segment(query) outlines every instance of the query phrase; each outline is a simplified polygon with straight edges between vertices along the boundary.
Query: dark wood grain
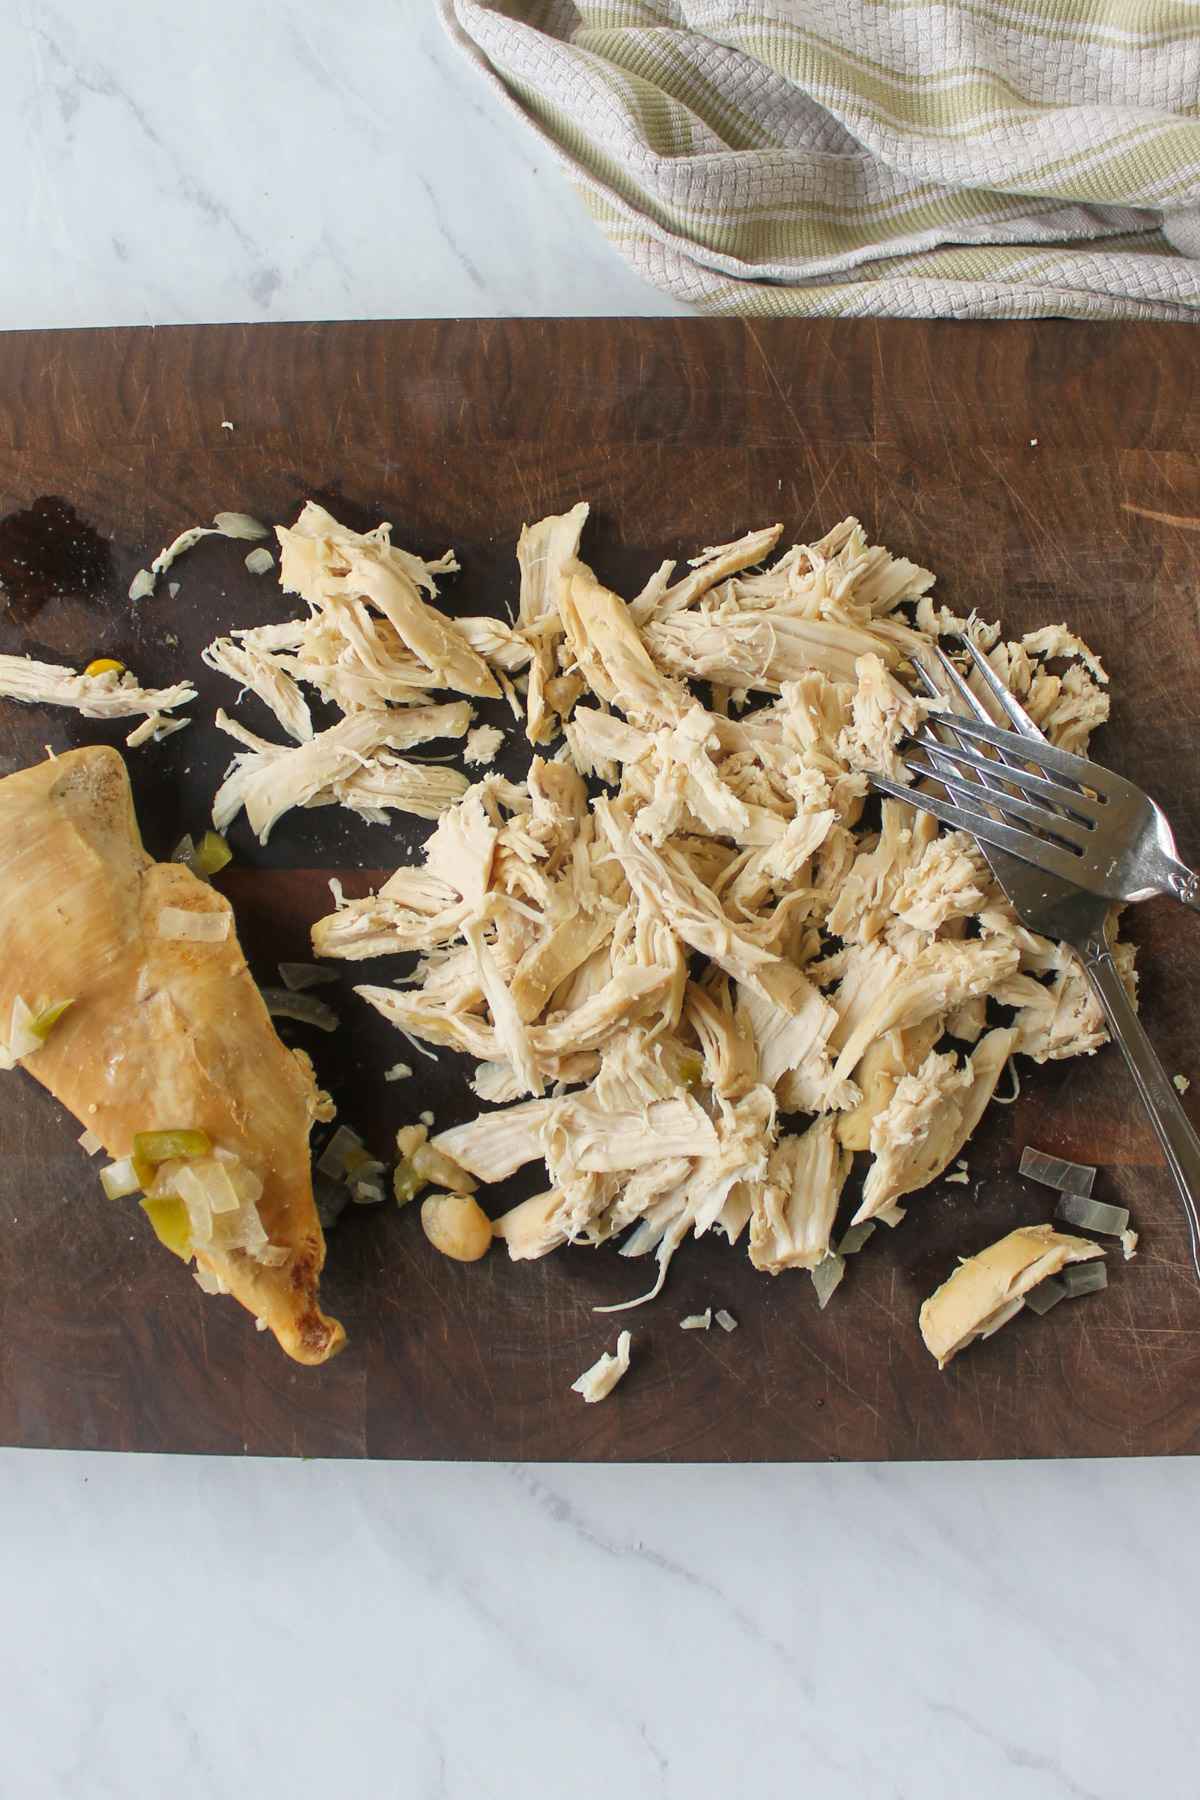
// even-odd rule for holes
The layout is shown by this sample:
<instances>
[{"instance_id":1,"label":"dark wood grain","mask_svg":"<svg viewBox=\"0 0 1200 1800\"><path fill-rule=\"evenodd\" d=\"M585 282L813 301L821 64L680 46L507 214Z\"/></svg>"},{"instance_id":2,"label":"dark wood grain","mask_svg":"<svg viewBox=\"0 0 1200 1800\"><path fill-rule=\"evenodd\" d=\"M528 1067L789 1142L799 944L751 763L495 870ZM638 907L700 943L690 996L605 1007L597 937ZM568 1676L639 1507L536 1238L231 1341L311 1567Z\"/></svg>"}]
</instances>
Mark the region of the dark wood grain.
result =
<instances>
[{"instance_id":1,"label":"dark wood grain","mask_svg":"<svg viewBox=\"0 0 1200 1800\"><path fill-rule=\"evenodd\" d=\"M23 622L0 614L0 648L79 660L107 651L131 660L146 682L199 673L193 728L128 758L148 847L160 855L204 817L230 748L209 723L231 690L197 661L216 630L282 615L277 587L246 575L237 544L208 539L176 569L181 591L133 607L123 598L133 571L180 528L227 506L286 520L312 495L360 526L391 518L399 539L428 554L454 544L464 567L444 596L451 611L504 610L516 597L515 537L523 521L587 496L594 508L586 549L605 579L630 589L660 561L776 517L799 539L856 512L876 539L935 568L946 600L1020 627L1067 618L1102 651L1113 678L1114 715L1101 752L1167 801L1184 847L1200 853L1200 412L1192 335L1177 327L612 320L278 326L21 334L0 338L0 514L58 494L112 542L112 579L102 595L62 597ZM585 1408L568 1386L616 1332L592 1307L641 1291L645 1266L584 1248L516 1266L499 1253L464 1269L433 1253L412 1209L354 1208L331 1235L324 1294L349 1331L347 1351L326 1369L295 1369L232 1301L206 1299L125 1208L104 1202L71 1119L21 1074L0 1088L0 1441L28 1445L349 1456L739 1459L1130 1454L1200 1450L1200 1306L1179 1209L1120 1061L1111 1053L1025 1072L1017 1106L992 1112L970 1148L971 1186L930 1189L895 1233L879 1231L824 1314L805 1276L757 1276L741 1251L707 1239L680 1252L661 1301L633 1316L635 1366L611 1402ZM1027 1315L938 1375L915 1330L919 1303L964 1255L1016 1224L1048 1217L1048 1196L1016 1178L1018 1148L1026 1142L1103 1165L1097 1192L1131 1206L1142 1244L1132 1264L1110 1255L1110 1289L1039 1320ZM236 864L223 877L254 972L269 980L279 957L303 957L332 872L362 893L406 855L425 829L371 827L330 810L287 817L264 850L235 825ZM387 979L398 964L346 970L331 996L344 1021L335 1039L289 1027L376 1152L387 1156L396 1127L427 1105L444 1125L473 1112L456 1058L425 1063L350 994L356 978ZM1155 902L1136 915L1144 1016L1169 1068L1197 1078L1200 929L1192 917ZM0 769L119 732L52 711L5 707L0 715ZM677 1319L711 1303L738 1317L736 1333L681 1333ZM380 1072L401 1056L417 1065L411 1083L384 1084Z\"/></svg>"}]
</instances>

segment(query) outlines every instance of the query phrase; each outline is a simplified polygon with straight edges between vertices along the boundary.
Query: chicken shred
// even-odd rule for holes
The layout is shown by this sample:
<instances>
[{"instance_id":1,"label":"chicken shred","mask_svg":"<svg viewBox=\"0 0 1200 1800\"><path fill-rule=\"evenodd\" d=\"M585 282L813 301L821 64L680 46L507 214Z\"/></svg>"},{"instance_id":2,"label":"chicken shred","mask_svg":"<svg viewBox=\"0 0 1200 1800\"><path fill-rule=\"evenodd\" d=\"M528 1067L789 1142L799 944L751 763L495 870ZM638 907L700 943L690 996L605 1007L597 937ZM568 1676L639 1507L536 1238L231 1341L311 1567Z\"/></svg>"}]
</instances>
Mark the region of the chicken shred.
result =
<instances>
[{"instance_id":1,"label":"chicken shred","mask_svg":"<svg viewBox=\"0 0 1200 1800\"><path fill-rule=\"evenodd\" d=\"M588 506L525 526L517 549L521 599L513 627L477 618L434 624L435 566L393 549L388 527L359 536L310 505L292 532L280 531L283 585L308 601L310 620L235 635L239 644L334 699L370 736L424 710L439 685L475 698L496 678L526 670L525 729L535 753L522 783L487 772L444 805L420 866L399 869L373 897L348 901L313 927L316 953L347 960L419 951L418 969L395 985L356 990L414 1041L472 1057L479 1118L441 1133L434 1146L484 1184L541 1162L547 1185L495 1222L513 1260L540 1257L567 1243L620 1241L622 1256L655 1256L658 1292L683 1238L718 1228L763 1270L817 1269L834 1253L833 1224L856 1152L871 1158L854 1219L899 1223L905 1200L945 1172L969 1139L1013 1053L1044 1059L1092 1051L1106 1034L1073 954L1020 926L974 842L897 800L865 812L871 772L903 773L896 747L927 710L901 677L939 635L955 650L969 627L1053 740L1078 750L1108 711L1104 672L1088 647L1057 625L1005 645L996 629L933 608L931 573L870 543L857 520L844 520L818 542L778 551L777 525L702 552L678 581L666 560L629 602L601 583L579 555ZM278 816L255 758L312 756L328 732L290 750L257 746L223 806L261 780L255 817ZM300 803L344 797L331 776ZM1118 963L1132 985L1132 951L1118 944Z\"/></svg>"}]
</instances>

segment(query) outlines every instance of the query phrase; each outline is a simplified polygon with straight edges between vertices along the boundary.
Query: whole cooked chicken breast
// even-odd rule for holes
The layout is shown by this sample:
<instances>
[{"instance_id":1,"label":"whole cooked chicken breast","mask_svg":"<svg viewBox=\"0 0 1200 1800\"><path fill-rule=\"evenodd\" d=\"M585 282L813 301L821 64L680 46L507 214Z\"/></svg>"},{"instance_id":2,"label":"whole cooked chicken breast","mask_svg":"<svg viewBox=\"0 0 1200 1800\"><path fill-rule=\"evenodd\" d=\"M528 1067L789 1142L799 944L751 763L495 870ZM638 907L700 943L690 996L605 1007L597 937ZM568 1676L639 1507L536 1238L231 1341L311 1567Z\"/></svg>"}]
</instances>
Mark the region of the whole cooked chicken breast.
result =
<instances>
[{"instance_id":1,"label":"whole cooked chicken breast","mask_svg":"<svg viewBox=\"0 0 1200 1800\"><path fill-rule=\"evenodd\" d=\"M319 1309L317 1294L325 1247L313 1200L308 1137L318 1098L310 1071L280 1042L238 944L228 901L181 865L154 863L141 844L125 765L116 750L99 745L71 752L0 779L0 1030L6 1031L18 999L31 1009L71 1001L38 1050L17 1059L121 1160L133 1152L135 1134L182 1130L203 1133L252 1197L233 1206L258 1218L240 1235L258 1248L230 1247L232 1233L215 1207L212 1232L194 1232L190 1244L207 1284L233 1293L298 1363L319 1364L342 1347L345 1331ZM134 1202L103 1200L97 1183L97 1204L122 1207Z\"/></svg>"}]
</instances>

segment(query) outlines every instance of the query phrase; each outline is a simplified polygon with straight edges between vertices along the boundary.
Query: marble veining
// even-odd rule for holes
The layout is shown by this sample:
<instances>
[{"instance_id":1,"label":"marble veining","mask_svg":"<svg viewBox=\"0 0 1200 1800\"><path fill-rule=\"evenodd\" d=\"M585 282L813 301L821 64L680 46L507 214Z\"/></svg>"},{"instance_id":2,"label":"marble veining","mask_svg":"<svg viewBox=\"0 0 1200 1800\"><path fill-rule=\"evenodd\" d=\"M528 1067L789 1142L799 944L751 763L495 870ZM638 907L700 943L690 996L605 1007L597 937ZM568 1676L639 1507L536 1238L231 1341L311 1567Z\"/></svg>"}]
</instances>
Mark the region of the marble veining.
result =
<instances>
[{"instance_id":1,"label":"marble veining","mask_svg":"<svg viewBox=\"0 0 1200 1800\"><path fill-rule=\"evenodd\" d=\"M449 42L428 0L355 0L353 7L320 0L205 0L184 13L143 0L15 0L0 9L0 59L7 101L0 113L0 234L0 328L310 318L683 312L645 284L612 252L552 162Z\"/></svg>"},{"instance_id":2,"label":"marble veining","mask_svg":"<svg viewBox=\"0 0 1200 1800\"><path fill-rule=\"evenodd\" d=\"M1196 1788L1200 1463L751 1468L409 1466L148 1458L0 1451L0 1795L32 1800L212 1800L302 1792L365 1800L691 1800L744 1795L773 1800L1192 1800ZM202 0L185 11L140 0L14 0L0 9L1 328L323 317L675 312L619 262L557 172L446 41L427 0Z\"/></svg>"},{"instance_id":3,"label":"marble veining","mask_svg":"<svg viewBox=\"0 0 1200 1800\"><path fill-rule=\"evenodd\" d=\"M1197 1462L714 1468L594 1468L250 1462L0 1452L0 1580L6 1624L0 1656L0 1793L192 1799L286 1791L467 1800L604 1800L727 1794L869 1800L1192 1800L1197 1748L1192 1679L1200 1651L1200 1554L1191 1528L1200 1494Z\"/></svg>"}]
</instances>

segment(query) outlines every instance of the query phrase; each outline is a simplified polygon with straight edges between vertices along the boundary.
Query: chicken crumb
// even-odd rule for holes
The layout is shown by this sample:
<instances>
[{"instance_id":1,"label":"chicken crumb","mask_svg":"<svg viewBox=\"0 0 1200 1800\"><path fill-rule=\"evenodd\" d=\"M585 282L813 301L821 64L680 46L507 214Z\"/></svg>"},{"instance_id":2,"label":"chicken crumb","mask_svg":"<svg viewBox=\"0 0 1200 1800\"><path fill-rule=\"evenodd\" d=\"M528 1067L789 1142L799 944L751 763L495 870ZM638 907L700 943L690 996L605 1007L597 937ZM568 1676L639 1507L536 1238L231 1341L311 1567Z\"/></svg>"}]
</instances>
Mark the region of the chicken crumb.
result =
<instances>
[{"instance_id":1,"label":"chicken crumb","mask_svg":"<svg viewBox=\"0 0 1200 1800\"><path fill-rule=\"evenodd\" d=\"M1189 1089L1191 1084L1188 1078L1180 1074L1176 1074L1172 1079L1174 1087L1181 1096L1185 1094Z\"/></svg>"},{"instance_id":2,"label":"chicken crumb","mask_svg":"<svg viewBox=\"0 0 1200 1800\"><path fill-rule=\"evenodd\" d=\"M1127 1228L1120 1234L1120 1238L1124 1260L1131 1260L1137 1253L1136 1249L1139 1234L1131 1228Z\"/></svg>"},{"instance_id":3,"label":"chicken crumb","mask_svg":"<svg viewBox=\"0 0 1200 1800\"><path fill-rule=\"evenodd\" d=\"M619 1333L615 1354L603 1353L598 1360L572 1383L572 1390L580 1394L586 1403L597 1403L608 1395L629 1368L631 1340L631 1332L626 1328Z\"/></svg>"},{"instance_id":4,"label":"chicken crumb","mask_svg":"<svg viewBox=\"0 0 1200 1800\"><path fill-rule=\"evenodd\" d=\"M504 741L503 733L495 726L480 726L467 733L463 759L468 766L479 767L491 764Z\"/></svg>"}]
</instances>

